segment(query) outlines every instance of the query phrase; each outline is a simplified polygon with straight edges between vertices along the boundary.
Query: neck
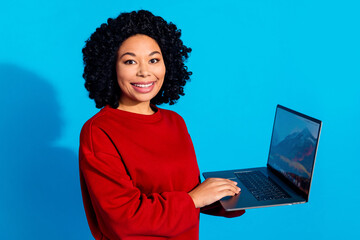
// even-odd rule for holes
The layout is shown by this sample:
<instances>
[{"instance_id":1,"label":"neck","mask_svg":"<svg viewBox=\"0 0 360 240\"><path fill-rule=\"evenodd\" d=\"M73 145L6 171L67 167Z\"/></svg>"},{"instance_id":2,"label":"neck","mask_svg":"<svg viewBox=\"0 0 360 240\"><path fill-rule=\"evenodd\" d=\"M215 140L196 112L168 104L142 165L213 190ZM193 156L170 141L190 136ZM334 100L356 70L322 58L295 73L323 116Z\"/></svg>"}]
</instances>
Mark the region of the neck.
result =
<instances>
[{"instance_id":1,"label":"neck","mask_svg":"<svg viewBox=\"0 0 360 240\"><path fill-rule=\"evenodd\" d=\"M151 102L144 102L133 104L127 104L120 101L117 109L129 112L146 115L150 115L154 114L154 110L151 108L150 103Z\"/></svg>"}]
</instances>

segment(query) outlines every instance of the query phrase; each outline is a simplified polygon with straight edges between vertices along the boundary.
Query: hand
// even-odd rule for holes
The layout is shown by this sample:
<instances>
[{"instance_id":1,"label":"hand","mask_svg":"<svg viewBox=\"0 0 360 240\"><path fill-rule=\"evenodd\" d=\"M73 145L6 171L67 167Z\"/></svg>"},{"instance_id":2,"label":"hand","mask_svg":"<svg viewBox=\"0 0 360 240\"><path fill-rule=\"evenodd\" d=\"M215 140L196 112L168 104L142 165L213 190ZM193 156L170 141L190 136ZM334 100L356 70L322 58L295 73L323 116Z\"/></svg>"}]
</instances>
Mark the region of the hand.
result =
<instances>
[{"instance_id":1,"label":"hand","mask_svg":"<svg viewBox=\"0 0 360 240\"><path fill-rule=\"evenodd\" d=\"M233 196L241 191L241 189L235 185L238 183L228 179L218 178L209 178L188 193L194 202L196 208L200 208L211 204L217 201L226 196Z\"/></svg>"}]
</instances>

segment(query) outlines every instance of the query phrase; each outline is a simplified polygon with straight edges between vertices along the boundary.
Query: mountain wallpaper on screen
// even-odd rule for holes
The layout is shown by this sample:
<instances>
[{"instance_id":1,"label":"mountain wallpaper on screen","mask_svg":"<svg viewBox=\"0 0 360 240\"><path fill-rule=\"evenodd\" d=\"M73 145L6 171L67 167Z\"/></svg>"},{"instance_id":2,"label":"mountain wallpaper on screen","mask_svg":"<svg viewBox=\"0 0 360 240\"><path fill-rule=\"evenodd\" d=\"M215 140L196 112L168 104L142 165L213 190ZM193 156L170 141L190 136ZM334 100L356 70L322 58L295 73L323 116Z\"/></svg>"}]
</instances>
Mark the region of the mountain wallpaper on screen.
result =
<instances>
[{"instance_id":1,"label":"mountain wallpaper on screen","mask_svg":"<svg viewBox=\"0 0 360 240\"><path fill-rule=\"evenodd\" d=\"M277 144L272 147L270 155L270 162L276 162L275 168L280 171L296 185L300 187L304 191L308 193L309 188L310 184L310 178L312 170L315 151L316 144L316 140L307 128L305 128L301 131L297 131L287 136L281 141Z\"/></svg>"}]
</instances>

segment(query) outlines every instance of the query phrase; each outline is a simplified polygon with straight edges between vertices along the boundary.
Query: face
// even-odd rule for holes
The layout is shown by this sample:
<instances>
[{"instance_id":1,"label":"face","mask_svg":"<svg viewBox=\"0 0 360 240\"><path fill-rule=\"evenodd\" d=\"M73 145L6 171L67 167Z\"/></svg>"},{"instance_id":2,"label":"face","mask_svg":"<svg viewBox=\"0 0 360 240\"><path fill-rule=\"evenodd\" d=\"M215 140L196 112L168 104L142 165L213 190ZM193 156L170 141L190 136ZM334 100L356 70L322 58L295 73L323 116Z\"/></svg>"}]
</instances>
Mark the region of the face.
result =
<instances>
[{"instance_id":1,"label":"face","mask_svg":"<svg viewBox=\"0 0 360 240\"><path fill-rule=\"evenodd\" d=\"M151 99L155 97L163 84L166 70L160 47L155 40L145 35L138 34L128 38L123 42L118 51L118 55L116 67L117 76L117 80L121 90L120 105L135 105L141 103L149 104Z\"/></svg>"}]
</instances>

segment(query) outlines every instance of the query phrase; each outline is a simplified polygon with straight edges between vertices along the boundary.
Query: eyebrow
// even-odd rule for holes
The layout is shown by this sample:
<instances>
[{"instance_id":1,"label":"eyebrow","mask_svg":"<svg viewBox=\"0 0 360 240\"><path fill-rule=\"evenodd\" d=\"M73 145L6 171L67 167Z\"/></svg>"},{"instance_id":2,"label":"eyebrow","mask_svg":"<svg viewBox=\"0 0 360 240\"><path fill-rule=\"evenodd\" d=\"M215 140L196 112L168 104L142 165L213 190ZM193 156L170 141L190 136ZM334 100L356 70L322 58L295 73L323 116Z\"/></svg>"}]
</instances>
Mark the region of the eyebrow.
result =
<instances>
[{"instance_id":1,"label":"eyebrow","mask_svg":"<svg viewBox=\"0 0 360 240\"><path fill-rule=\"evenodd\" d=\"M158 51L153 51L153 52L148 55L151 56L156 54L160 54L160 55L162 54Z\"/></svg>"},{"instance_id":2,"label":"eyebrow","mask_svg":"<svg viewBox=\"0 0 360 240\"><path fill-rule=\"evenodd\" d=\"M123 54L119 57L120 60L123 56L128 55L135 57L136 55L136 54L131 52L127 52ZM156 54L160 54L160 55L162 54L158 51L154 51L150 53L149 56L152 56Z\"/></svg>"}]
</instances>

